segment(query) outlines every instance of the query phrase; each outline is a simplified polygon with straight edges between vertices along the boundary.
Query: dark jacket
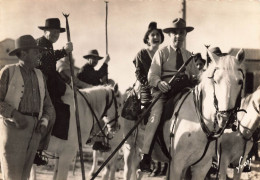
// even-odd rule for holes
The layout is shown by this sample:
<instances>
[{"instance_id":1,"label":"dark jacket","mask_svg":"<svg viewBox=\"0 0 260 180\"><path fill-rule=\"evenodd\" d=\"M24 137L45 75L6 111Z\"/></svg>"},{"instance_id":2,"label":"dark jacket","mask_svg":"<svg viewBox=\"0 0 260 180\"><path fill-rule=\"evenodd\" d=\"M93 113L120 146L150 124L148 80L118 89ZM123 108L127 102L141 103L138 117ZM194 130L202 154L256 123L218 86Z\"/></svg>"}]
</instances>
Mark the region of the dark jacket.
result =
<instances>
[{"instance_id":1,"label":"dark jacket","mask_svg":"<svg viewBox=\"0 0 260 180\"><path fill-rule=\"evenodd\" d=\"M138 52L138 53L133 61L134 65L135 63L136 70L135 72L137 80L142 84L146 83L147 81L147 77L149 69L151 65L152 60L148 53L146 49L142 49L142 50Z\"/></svg>"},{"instance_id":2,"label":"dark jacket","mask_svg":"<svg viewBox=\"0 0 260 180\"><path fill-rule=\"evenodd\" d=\"M43 36L37 39L36 38L37 44L37 45L43 47L47 48L48 51L46 51L42 52L42 56L40 60L40 64L38 68L41 69L41 70L46 77L47 87L52 101L54 105L56 100L53 99L57 99L59 100L62 95L64 95L66 88L65 82L62 79L60 75L56 70L56 62L67 55L65 50L64 49L60 50L54 50L53 47L52 43Z\"/></svg>"},{"instance_id":3,"label":"dark jacket","mask_svg":"<svg viewBox=\"0 0 260 180\"><path fill-rule=\"evenodd\" d=\"M86 64L80 69L78 74L77 75L78 79L84 82L95 86L97 85L101 85L103 83L99 80L102 78L107 75L108 70L108 66L105 62L100 68L99 70L95 70L91 65L87 64Z\"/></svg>"}]
</instances>

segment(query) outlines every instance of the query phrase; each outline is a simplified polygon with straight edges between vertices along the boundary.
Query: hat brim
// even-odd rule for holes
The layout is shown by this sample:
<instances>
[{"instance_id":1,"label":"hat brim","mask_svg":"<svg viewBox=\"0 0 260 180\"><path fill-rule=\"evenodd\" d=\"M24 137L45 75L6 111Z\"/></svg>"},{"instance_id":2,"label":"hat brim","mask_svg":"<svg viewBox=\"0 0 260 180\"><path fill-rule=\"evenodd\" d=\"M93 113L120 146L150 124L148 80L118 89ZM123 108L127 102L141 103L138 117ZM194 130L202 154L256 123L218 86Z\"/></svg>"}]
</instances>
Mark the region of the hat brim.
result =
<instances>
[{"instance_id":1,"label":"hat brim","mask_svg":"<svg viewBox=\"0 0 260 180\"><path fill-rule=\"evenodd\" d=\"M47 48L42 47L38 46L32 46L30 47L19 48L12 50L13 51L9 52L9 56L15 56L17 53L18 52L22 50L31 49L37 49L45 51L47 51Z\"/></svg>"},{"instance_id":2,"label":"hat brim","mask_svg":"<svg viewBox=\"0 0 260 180\"><path fill-rule=\"evenodd\" d=\"M47 30L52 29L54 28L51 28L43 26L38 26L38 28L42 30ZM66 31L65 28L59 28L61 34L62 33Z\"/></svg>"},{"instance_id":3,"label":"hat brim","mask_svg":"<svg viewBox=\"0 0 260 180\"><path fill-rule=\"evenodd\" d=\"M94 55L90 54L88 55L83 56L83 58L87 59L91 57L93 57L98 60L100 60L104 58L100 56L99 56L92 54Z\"/></svg>"},{"instance_id":4,"label":"hat brim","mask_svg":"<svg viewBox=\"0 0 260 180\"><path fill-rule=\"evenodd\" d=\"M186 29L187 32L192 32L190 31L194 30L194 27L187 27L179 28L169 27L171 28L167 28L163 29L163 30L164 33L168 33L174 30L179 29Z\"/></svg>"}]
</instances>

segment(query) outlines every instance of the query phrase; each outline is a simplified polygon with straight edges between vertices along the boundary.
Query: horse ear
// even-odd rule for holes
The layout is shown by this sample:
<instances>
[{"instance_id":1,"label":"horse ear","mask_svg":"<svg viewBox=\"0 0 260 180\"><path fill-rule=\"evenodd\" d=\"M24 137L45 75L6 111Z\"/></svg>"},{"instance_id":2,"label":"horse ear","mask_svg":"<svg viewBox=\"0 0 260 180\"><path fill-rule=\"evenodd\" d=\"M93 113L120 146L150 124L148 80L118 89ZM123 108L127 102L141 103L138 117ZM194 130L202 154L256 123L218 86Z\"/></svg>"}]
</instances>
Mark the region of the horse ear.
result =
<instances>
[{"instance_id":1,"label":"horse ear","mask_svg":"<svg viewBox=\"0 0 260 180\"><path fill-rule=\"evenodd\" d=\"M219 56L218 56L207 49L208 54L211 60L217 64L218 60L219 60Z\"/></svg>"},{"instance_id":2,"label":"horse ear","mask_svg":"<svg viewBox=\"0 0 260 180\"><path fill-rule=\"evenodd\" d=\"M116 83L113 88L114 88L114 92L118 92L118 84Z\"/></svg>"},{"instance_id":3,"label":"horse ear","mask_svg":"<svg viewBox=\"0 0 260 180\"><path fill-rule=\"evenodd\" d=\"M244 61L245 57L245 53L243 49L241 48L238 53L237 52L236 58L240 64Z\"/></svg>"}]
</instances>

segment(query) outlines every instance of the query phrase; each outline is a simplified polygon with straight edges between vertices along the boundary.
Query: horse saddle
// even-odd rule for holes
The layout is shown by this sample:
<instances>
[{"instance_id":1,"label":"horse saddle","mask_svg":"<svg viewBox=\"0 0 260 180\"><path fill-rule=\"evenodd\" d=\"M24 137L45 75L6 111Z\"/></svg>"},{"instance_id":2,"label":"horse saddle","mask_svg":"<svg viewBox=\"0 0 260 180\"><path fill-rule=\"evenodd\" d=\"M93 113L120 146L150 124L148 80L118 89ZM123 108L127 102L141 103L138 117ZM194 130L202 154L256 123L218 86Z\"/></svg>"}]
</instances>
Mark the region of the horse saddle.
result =
<instances>
[{"instance_id":1,"label":"horse saddle","mask_svg":"<svg viewBox=\"0 0 260 180\"><path fill-rule=\"evenodd\" d=\"M161 149L161 150L168 159L171 159L170 153L168 152L168 148L164 140L163 129L164 123L169 120L170 120L173 115L174 110L177 104L183 95L189 91L190 91L190 88L184 88L183 90L178 93L174 96L173 96L165 103L163 112L161 118L160 124L158 126L154 140L158 144Z\"/></svg>"}]
</instances>

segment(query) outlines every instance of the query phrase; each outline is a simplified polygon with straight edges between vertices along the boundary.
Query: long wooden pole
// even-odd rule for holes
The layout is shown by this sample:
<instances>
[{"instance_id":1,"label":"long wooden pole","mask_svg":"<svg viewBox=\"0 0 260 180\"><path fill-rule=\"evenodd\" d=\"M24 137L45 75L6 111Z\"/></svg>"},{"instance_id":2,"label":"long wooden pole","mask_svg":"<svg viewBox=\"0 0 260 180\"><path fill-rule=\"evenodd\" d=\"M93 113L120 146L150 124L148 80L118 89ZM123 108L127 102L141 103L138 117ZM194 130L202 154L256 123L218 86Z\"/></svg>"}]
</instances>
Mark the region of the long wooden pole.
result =
<instances>
[{"instance_id":1,"label":"long wooden pole","mask_svg":"<svg viewBox=\"0 0 260 180\"><path fill-rule=\"evenodd\" d=\"M82 141L81 134L80 124L79 117L78 106L76 90L75 86L74 77L74 66L72 60L72 53L69 53L70 70L71 74L71 78L72 86L74 93L74 103L75 111L76 121L77 129L78 139L79 147L79 151L81 166L82 176L82 180L85 180L85 171L83 159ZM64 14L63 12L63 14L66 19L66 23L67 39L69 43L71 40L70 35L70 31L69 27L68 18L69 14Z\"/></svg>"},{"instance_id":2,"label":"long wooden pole","mask_svg":"<svg viewBox=\"0 0 260 180\"><path fill-rule=\"evenodd\" d=\"M92 177L91 180L94 180L107 163L111 160L118 150L122 147L125 142L129 137L142 121L146 115L150 112L151 109L158 100L163 94L161 91L153 100L152 102L147 108L140 116L136 122L136 123L132 129L130 129L128 133L125 137L115 149L110 155L103 163L100 167ZM168 83L171 84L179 75L186 67L190 62L193 59L194 55L192 55L181 67L171 79L170 79Z\"/></svg>"},{"instance_id":3,"label":"long wooden pole","mask_svg":"<svg viewBox=\"0 0 260 180\"><path fill-rule=\"evenodd\" d=\"M106 5L106 10L105 25L105 29L106 43L106 55L108 55L108 33L107 29L108 19L108 1L105 1ZM106 83L108 83L108 73L107 71L106 79Z\"/></svg>"},{"instance_id":4,"label":"long wooden pole","mask_svg":"<svg viewBox=\"0 0 260 180\"><path fill-rule=\"evenodd\" d=\"M106 54L108 54L108 33L107 29L108 21L108 1L105 1L106 5L106 13L105 24L105 28L106 42Z\"/></svg>"}]
</instances>

